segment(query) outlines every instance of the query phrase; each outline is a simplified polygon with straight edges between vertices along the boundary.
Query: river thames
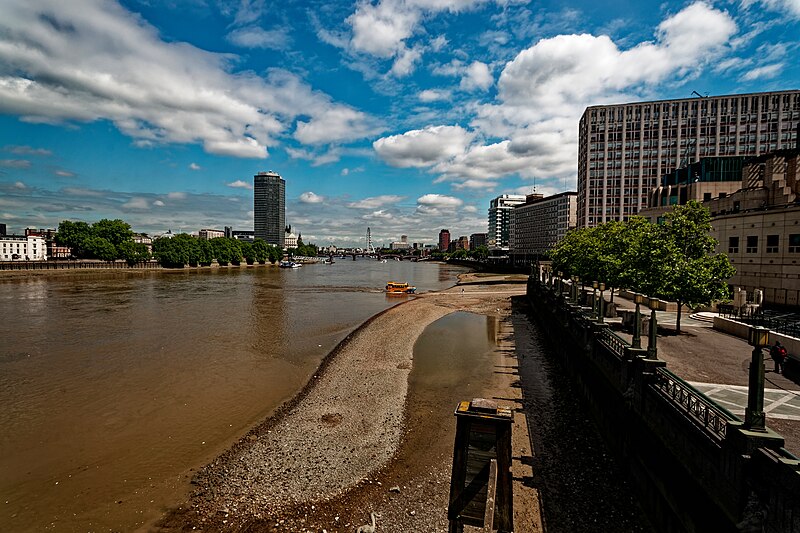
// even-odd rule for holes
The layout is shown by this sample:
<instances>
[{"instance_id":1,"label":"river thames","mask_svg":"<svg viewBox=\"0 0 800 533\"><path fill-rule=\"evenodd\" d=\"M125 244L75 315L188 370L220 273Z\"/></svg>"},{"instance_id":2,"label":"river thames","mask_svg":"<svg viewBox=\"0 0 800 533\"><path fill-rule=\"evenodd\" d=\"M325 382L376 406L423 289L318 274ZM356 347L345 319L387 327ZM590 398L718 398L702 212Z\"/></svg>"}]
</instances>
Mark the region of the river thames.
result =
<instances>
[{"instance_id":1,"label":"river thames","mask_svg":"<svg viewBox=\"0 0 800 533\"><path fill-rule=\"evenodd\" d=\"M265 267L188 271L98 272L4 280L0 285L0 309L5 333L0 352L0 484L2 526L12 531L71 530L131 530L152 520L184 497L192 471L208 462L305 385L323 358L352 330L369 317L407 297L387 297L382 290L387 280L408 281L424 292L453 286L461 268L435 263L356 261L342 259L331 265L310 265L296 270Z\"/></svg>"}]
</instances>

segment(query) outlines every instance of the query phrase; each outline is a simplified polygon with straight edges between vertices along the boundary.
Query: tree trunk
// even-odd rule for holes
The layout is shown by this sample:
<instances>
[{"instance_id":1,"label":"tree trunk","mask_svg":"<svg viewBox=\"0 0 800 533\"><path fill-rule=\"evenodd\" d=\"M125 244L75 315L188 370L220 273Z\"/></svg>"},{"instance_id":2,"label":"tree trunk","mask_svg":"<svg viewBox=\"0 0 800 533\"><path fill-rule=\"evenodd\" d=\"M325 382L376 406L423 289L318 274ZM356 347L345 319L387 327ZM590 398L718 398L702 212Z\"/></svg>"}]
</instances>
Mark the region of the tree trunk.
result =
<instances>
[{"instance_id":1,"label":"tree trunk","mask_svg":"<svg viewBox=\"0 0 800 533\"><path fill-rule=\"evenodd\" d=\"M682 310L682 301L678 299L677 303L678 305L676 323L676 333L680 335L680 326Z\"/></svg>"}]
</instances>

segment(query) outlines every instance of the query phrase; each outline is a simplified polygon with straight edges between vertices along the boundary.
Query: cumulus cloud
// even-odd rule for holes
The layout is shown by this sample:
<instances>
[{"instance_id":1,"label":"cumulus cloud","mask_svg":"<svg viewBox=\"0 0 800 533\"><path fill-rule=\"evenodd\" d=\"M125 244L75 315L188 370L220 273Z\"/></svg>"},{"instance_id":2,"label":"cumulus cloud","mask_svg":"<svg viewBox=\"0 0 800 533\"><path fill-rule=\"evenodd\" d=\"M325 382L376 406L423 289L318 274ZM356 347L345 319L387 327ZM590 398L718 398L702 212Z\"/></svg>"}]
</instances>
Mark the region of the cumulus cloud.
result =
<instances>
[{"instance_id":1,"label":"cumulus cloud","mask_svg":"<svg viewBox=\"0 0 800 533\"><path fill-rule=\"evenodd\" d=\"M373 143L373 147L380 157L389 164L400 168L415 167L426 167L455 157L464 153L475 135L459 126L429 126L421 130L412 130L403 134L380 138Z\"/></svg>"},{"instance_id":2,"label":"cumulus cloud","mask_svg":"<svg viewBox=\"0 0 800 533\"><path fill-rule=\"evenodd\" d=\"M14 183L14 188L19 189L26 189L27 187L23 182L19 181L18 181Z\"/></svg>"},{"instance_id":3,"label":"cumulus cloud","mask_svg":"<svg viewBox=\"0 0 800 533\"><path fill-rule=\"evenodd\" d=\"M299 198L300 202L308 204L315 204L324 202L324 197L316 194L313 192L309 191L301 194Z\"/></svg>"},{"instance_id":4,"label":"cumulus cloud","mask_svg":"<svg viewBox=\"0 0 800 533\"><path fill-rule=\"evenodd\" d=\"M155 200L154 202L153 200L153 205L158 207L162 207L166 204L163 201L159 200Z\"/></svg>"},{"instance_id":5,"label":"cumulus cloud","mask_svg":"<svg viewBox=\"0 0 800 533\"><path fill-rule=\"evenodd\" d=\"M426 103L438 101L445 101L451 98L452 93L450 91L441 89L427 89L420 92L418 96L419 100Z\"/></svg>"},{"instance_id":6,"label":"cumulus cloud","mask_svg":"<svg viewBox=\"0 0 800 533\"><path fill-rule=\"evenodd\" d=\"M453 212L458 208L463 205L463 200L449 196L437 194L427 194L417 199L417 213L426 216L439 216L445 213Z\"/></svg>"},{"instance_id":7,"label":"cumulus cloud","mask_svg":"<svg viewBox=\"0 0 800 533\"><path fill-rule=\"evenodd\" d=\"M201 170L202 167L199 165L193 162L189 165L189 169L195 171Z\"/></svg>"},{"instance_id":8,"label":"cumulus cloud","mask_svg":"<svg viewBox=\"0 0 800 533\"><path fill-rule=\"evenodd\" d=\"M525 178L574 178L576 174L577 122L587 106L638 100L639 96L668 81L674 83L689 79L731 51L730 43L738 28L728 13L697 1L663 20L656 28L652 39L621 49L610 37L586 34L560 35L540 40L520 53L505 65L497 80L497 96L494 102L478 106L469 130L448 131L446 126L429 127L374 141L373 147L384 160L395 166L428 168L439 175L437 182L452 181L455 189L478 189L481 183L490 188L502 177L515 174ZM434 68L434 74L462 78L462 88L489 88L493 82L489 69L476 62L469 65L457 59ZM480 139L490 139L483 145Z\"/></svg>"},{"instance_id":9,"label":"cumulus cloud","mask_svg":"<svg viewBox=\"0 0 800 533\"><path fill-rule=\"evenodd\" d=\"M762 4L766 9L783 13L795 18L800 18L800 0L744 0L743 5L748 6L754 4Z\"/></svg>"},{"instance_id":10,"label":"cumulus cloud","mask_svg":"<svg viewBox=\"0 0 800 533\"><path fill-rule=\"evenodd\" d=\"M760 67L754 68L744 73L740 78L744 81L752 81L758 79L770 79L778 76L784 67L780 62L776 64L767 65Z\"/></svg>"},{"instance_id":11,"label":"cumulus cloud","mask_svg":"<svg viewBox=\"0 0 800 533\"><path fill-rule=\"evenodd\" d=\"M64 170L57 170L53 173L60 177L65 177L69 178L77 176L76 175L76 174L72 172Z\"/></svg>"},{"instance_id":12,"label":"cumulus cloud","mask_svg":"<svg viewBox=\"0 0 800 533\"><path fill-rule=\"evenodd\" d=\"M172 200L183 200L187 198L187 193L183 192L179 192L175 191L177 192L169 192L167 195L168 198Z\"/></svg>"},{"instance_id":13,"label":"cumulus cloud","mask_svg":"<svg viewBox=\"0 0 800 533\"><path fill-rule=\"evenodd\" d=\"M0 167L18 169L25 169L30 167L32 163L28 160L18 159L0 159Z\"/></svg>"},{"instance_id":14,"label":"cumulus cloud","mask_svg":"<svg viewBox=\"0 0 800 533\"><path fill-rule=\"evenodd\" d=\"M58 0L45 0L35 3L13 0L4 4L0 29L0 112L18 115L29 121L55 123L67 121L88 122L103 119L112 121L121 132L131 137L140 145L160 143L200 143L208 153L239 157L266 158L268 147L277 144L277 138L287 132L302 111L305 127L321 123L311 134L298 132L298 140L308 136L314 143L354 139L368 131L361 123L368 116L345 105L335 103L329 96L314 90L294 74L278 69L269 70L263 77L250 72L234 72L235 56L206 52L185 42L165 42L154 27L116 3L88 0L78 9ZM330 116L347 116L346 120L331 123Z\"/></svg>"},{"instance_id":15,"label":"cumulus cloud","mask_svg":"<svg viewBox=\"0 0 800 533\"><path fill-rule=\"evenodd\" d=\"M475 61L467 67L464 75L460 83L461 88L468 91L479 90L485 90L492 86L494 79L487 64L477 61Z\"/></svg>"},{"instance_id":16,"label":"cumulus cloud","mask_svg":"<svg viewBox=\"0 0 800 533\"><path fill-rule=\"evenodd\" d=\"M366 198L356 202L352 202L348 204L348 207L360 209L376 209L385 205L398 203L404 199L404 196L394 195L382 195L380 196Z\"/></svg>"},{"instance_id":17,"label":"cumulus cloud","mask_svg":"<svg viewBox=\"0 0 800 533\"><path fill-rule=\"evenodd\" d=\"M125 203L120 206L124 210L145 210L149 209L150 205L147 199L142 197L134 197Z\"/></svg>"},{"instance_id":18,"label":"cumulus cloud","mask_svg":"<svg viewBox=\"0 0 800 533\"><path fill-rule=\"evenodd\" d=\"M9 152L17 155L40 156L49 156L53 153L49 150L41 148L35 148L30 146L20 145L7 145L3 147L3 151Z\"/></svg>"},{"instance_id":19,"label":"cumulus cloud","mask_svg":"<svg viewBox=\"0 0 800 533\"><path fill-rule=\"evenodd\" d=\"M251 183L241 180L237 180L229 183L226 183L226 186L233 188L252 189L253 187Z\"/></svg>"}]
</instances>

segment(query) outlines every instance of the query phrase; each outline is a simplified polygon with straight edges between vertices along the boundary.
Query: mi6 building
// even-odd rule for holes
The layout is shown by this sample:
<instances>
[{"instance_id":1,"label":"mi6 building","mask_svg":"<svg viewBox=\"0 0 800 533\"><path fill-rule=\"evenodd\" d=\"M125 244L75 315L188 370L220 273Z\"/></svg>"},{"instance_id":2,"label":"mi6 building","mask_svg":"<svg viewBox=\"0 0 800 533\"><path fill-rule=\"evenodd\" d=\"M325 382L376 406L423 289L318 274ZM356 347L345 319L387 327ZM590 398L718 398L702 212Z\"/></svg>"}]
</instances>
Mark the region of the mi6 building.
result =
<instances>
[{"instance_id":1,"label":"mi6 building","mask_svg":"<svg viewBox=\"0 0 800 533\"><path fill-rule=\"evenodd\" d=\"M254 238L263 239L268 243L279 247L283 250L285 231L285 182L280 175L272 171L257 173L254 177Z\"/></svg>"},{"instance_id":2,"label":"mi6 building","mask_svg":"<svg viewBox=\"0 0 800 533\"><path fill-rule=\"evenodd\" d=\"M758 156L775 151L794 147L800 116L800 90L657 101L588 107L579 123L577 214L579 227L595 226L608 221L624 220L648 205L648 193L658 186L660 177L704 158L728 156Z\"/></svg>"}]
</instances>

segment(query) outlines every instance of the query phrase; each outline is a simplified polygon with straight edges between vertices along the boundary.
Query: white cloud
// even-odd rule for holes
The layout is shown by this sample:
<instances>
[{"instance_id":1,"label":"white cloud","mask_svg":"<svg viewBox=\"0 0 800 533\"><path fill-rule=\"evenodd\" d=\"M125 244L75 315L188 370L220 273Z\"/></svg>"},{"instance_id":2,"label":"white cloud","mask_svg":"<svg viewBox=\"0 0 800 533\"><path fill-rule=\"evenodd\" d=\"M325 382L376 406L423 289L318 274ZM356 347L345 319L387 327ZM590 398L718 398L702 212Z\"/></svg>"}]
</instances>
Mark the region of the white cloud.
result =
<instances>
[{"instance_id":1,"label":"white cloud","mask_svg":"<svg viewBox=\"0 0 800 533\"><path fill-rule=\"evenodd\" d=\"M389 220L393 218L392 214L384 210L379 210L368 214L362 215L362 220Z\"/></svg>"},{"instance_id":2,"label":"white cloud","mask_svg":"<svg viewBox=\"0 0 800 533\"><path fill-rule=\"evenodd\" d=\"M49 156L53 154L50 150L39 148L35 148L30 146L18 145L5 145L2 150L8 152L18 155L41 156Z\"/></svg>"},{"instance_id":3,"label":"white cloud","mask_svg":"<svg viewBox=\"0 0 800 533\"><path fill-rule=\"evenodd\" d=\"M781 62L776 64L767 65L760 67L754 68L744 73L740 78L744 81L752 81L758 79L769 79L777 77L785 66Z\"/></svg>"},{"instance_id":4,"label":"white cloud","mask_svg":"<svg viewBox=\"0 0 800 533\"><path fill-rule=\"evenodd\" d=\"M54 174L61 177L74 177L77 175L74 173L69 171L63 170L55 170Z\"/></svg>"},{"instance_id":5,"label":"white cloud","mask_svg":"<svg viewBox=\"0 0 800 533\"><path fill-rule=\"evenodd\" d=\"M349 168L343 168L341 171L341 175L343 176L347 176L350 172Z\"/></svg>"},{"instance_id":6,"label":"white cloud","mask_svg":"<svg viewBox=\"0 0 800 533\"><path fill-rule=\"evenodd\" d=\"M286 48L290 42L289 36L286 30L281 28L266 30L258 26L249 26L235 29L227 35L227 40L235 45L246 48L255 48L280 50Z\"/></svg>"},{"instance_id":7,"label":"white cloud","mask_svg":"<svg viewBox=\"0 0 800 533\"><path fill-rule=\"evenodd\" d=\"M268 147L275 145L301 113L306 124L329 123L328 117L346 115L346 133L336 127L326 136L324 127L316 129L312 142L319 143L354 139L368 131L361 123L367 116L349 107L333 102L329 96L314 90L294 74L273 68L263 78L252 72L234 72L235 56L204 51L184 42L163 42L154 26L117 4L98 0L86 0L77 10L68 2L48 0L36 3L14 0L4 3L0 31L0 112L22 116L23 120L53 123L68 121L88 122L103 119L112 121L120 131L144 146L159 143L200 143L208 153L240 157L266 158ZM255 3L238 11L250 13L241 20L249 20L262 9L254 7Z\"/></svg>"},{"instance_id":8,"label":"white cloud","mask_svg":"<svg viewBox=\"0 0 800 533\"><path fill-rule=\"evenodd\" d=\"M27 160L19 159L0 159L0 167L8 168L21 169L25 169L31 167L31 162Z\"/></svg>"},{"instance_id":9,"label":"white cloud","mask_svg":"<svg viewBox=\"0 0 800 533\"><path fill-rule=\"evenodd\" d=\"M168 198L172 200L183 200L187 198L187 193L183 192L169 192L167 195Z\"/></svg>"},{"instance_id":10,"label":"white cloud","mask_svg":"<svg viewBox=\"0 0 800 533\"><path fill-rule=\"evenodd\" d=\"M389 164L398 167L424 167L453 158L464 153L475 135L459 126L429 126L421 130L412 130L403 134L378 139L373 143L373 147L380 157Z\"/></svg>"},{"instance_id":11,"label":"white cloud","mask_svg":"<svg viewBox=\"0 0 800 533\"><path fill-rule=\"evenodd\" d=\"M468 179L460 183L454 183L452 187L456 190L470 189L477 190L494 190L497 185L497 183L493 181L486 180L472 179Z\"/></svg>"},{"instance_id":12,"label":"white cloud","mask_svg":"<svg viewBox=\"0 0 800 533\"><path fill-rule=\"evenodd\" d=\"M159 200L155 200L153 203L153 205L158 207L162 207L166 204L163 201Z\"/></svg>"},{"instance_id":13,"label":"white cloud","mask_svg":"<svg viewBox=\"0 0 800 533\"><path fill-rule=\"evenodd\" d=\"M19 189L26 189L27 187L23 182L19 181L18 181L14 183L14 188Z\"/></svg>"},{"instance_id":14,"label":"white cloud","mask_svg":"<svg viewBox=\"0 0 800 533\"><path fill-rule=\"evenodd\" d=\"M388 204L394 204L401 201L406 197L397 195L383 195L379 196L367 198L356 202L350 202L347 207L361 209L376 209Z\"/></svg>"},{"instance_id":15,"label":"white cloud","mask_svg":"<svg viewBox=\"0 0 800 533\"><path fill-rule=\"evenodd\" d=\"M417 203L420 205L443 208L455 208L463 205L463 201L455 197L437 194L427 194L417 199Z\"/></svg>"},{"instance_id":16,"label":"white cloud","mask_svg":"<svg viewBox=\"0 0 800 533\"><path fill-rule=\"evenodd\" d=\"M478 208L470 205L471 206L465 206L462 210L463 212L470 213L474 213L478 212Z\"/></svg>"},{"instance_id":17,"label":"white cloud","mask_svg":"<svg viewBox=\"0 0 800 533\"><path fill-rule=\"evenodd\" d=\"M748 6L755 3L759 3L769 10L781 12L795 18L800 18L800 0L743 0L743 5Z\"/></svg>"},{"instance_id":18,"label":"white cloud","mask_svg":"<svg viewBox=\"0 0 800 533\"><path fill-rule=\"evenodd\" d=\"M394 63L390 71L390 73L396 77L404 77L412 73L415 69L417 64L422 58L422 47L414 47L412 48L404 48L398 52Z\"/></svg>"},{"instance_id":19,"label":"white cloud","mask_svg":"<svg viewBox=\"0 0 800 533\"><path fill-rule=\"evenodd\" d=\"M465 90L470 91L478 89L481 90L485 90L492 86L494 79L488 66L488 65L479 61L475 61L466 68L465 76L461 79L460 87Z\"/></svg>"},{"instance_id":20,"label":"white cloud","mask_svg":"<svg viewBox=\"0 0 800 533\"><path fill-rule=\"evenodd\" d=\"M253 187L251 183L241 180L237 180L229 183L226 183L226 186L233 188L252 189Z\"/></svg>"},{"instance_id":21,"label":"white cloud","mask_svg":"<svg viewBox=\"0 0 800 533\"><path fill-rule=\"evenodd\" d=\"M189 169L195 171L201 170L202 168L201 166L193 162L189 165Z\"/></svg>"},{"instance_id":22,"label":"white cloud","mask_svg":"<svg viewBox=\"0 0 800 533\"><path fill-rule=\"evenodd\" d=\"M299 198L302 203L311 204L315 204L324 202L324 197L316 194L313 192L309 191L301 194Z\"/></svg>"},{"instance_id":23,"label":"white cloud","mask_svg":"<svg viewBox=\"0 0 800 533\"><path fill-rule=\"evenodd\" d=\"M419 100L423 102L445 101L450 99L452 94L450 91L441 89L427 89L420 92L418 96Z\"/></svg>"},{"instance_id":24,"label":"white cloud","mask_svg":"<svg viewBox=\"0 0 800 533\"><path fill-rule=\"evenodd\" d=\"M147 199L142 197L134 197L120 206L124 210L145 210L149 209L150 205Z\"/></svg>"},{"instance_id":25,"label":"white cloud","mask_svg":"<svg viewBox=\"0 0 800 533\"><path fill-rule=\"evenodd\" d=\"M315 145L333 142L348 141L365 137L372 135L380 131L379 126L363 112L344 106L336 106L320 112L309 121L298 121L294 136L300 143Z\"/></svg>"}]
</instances>

